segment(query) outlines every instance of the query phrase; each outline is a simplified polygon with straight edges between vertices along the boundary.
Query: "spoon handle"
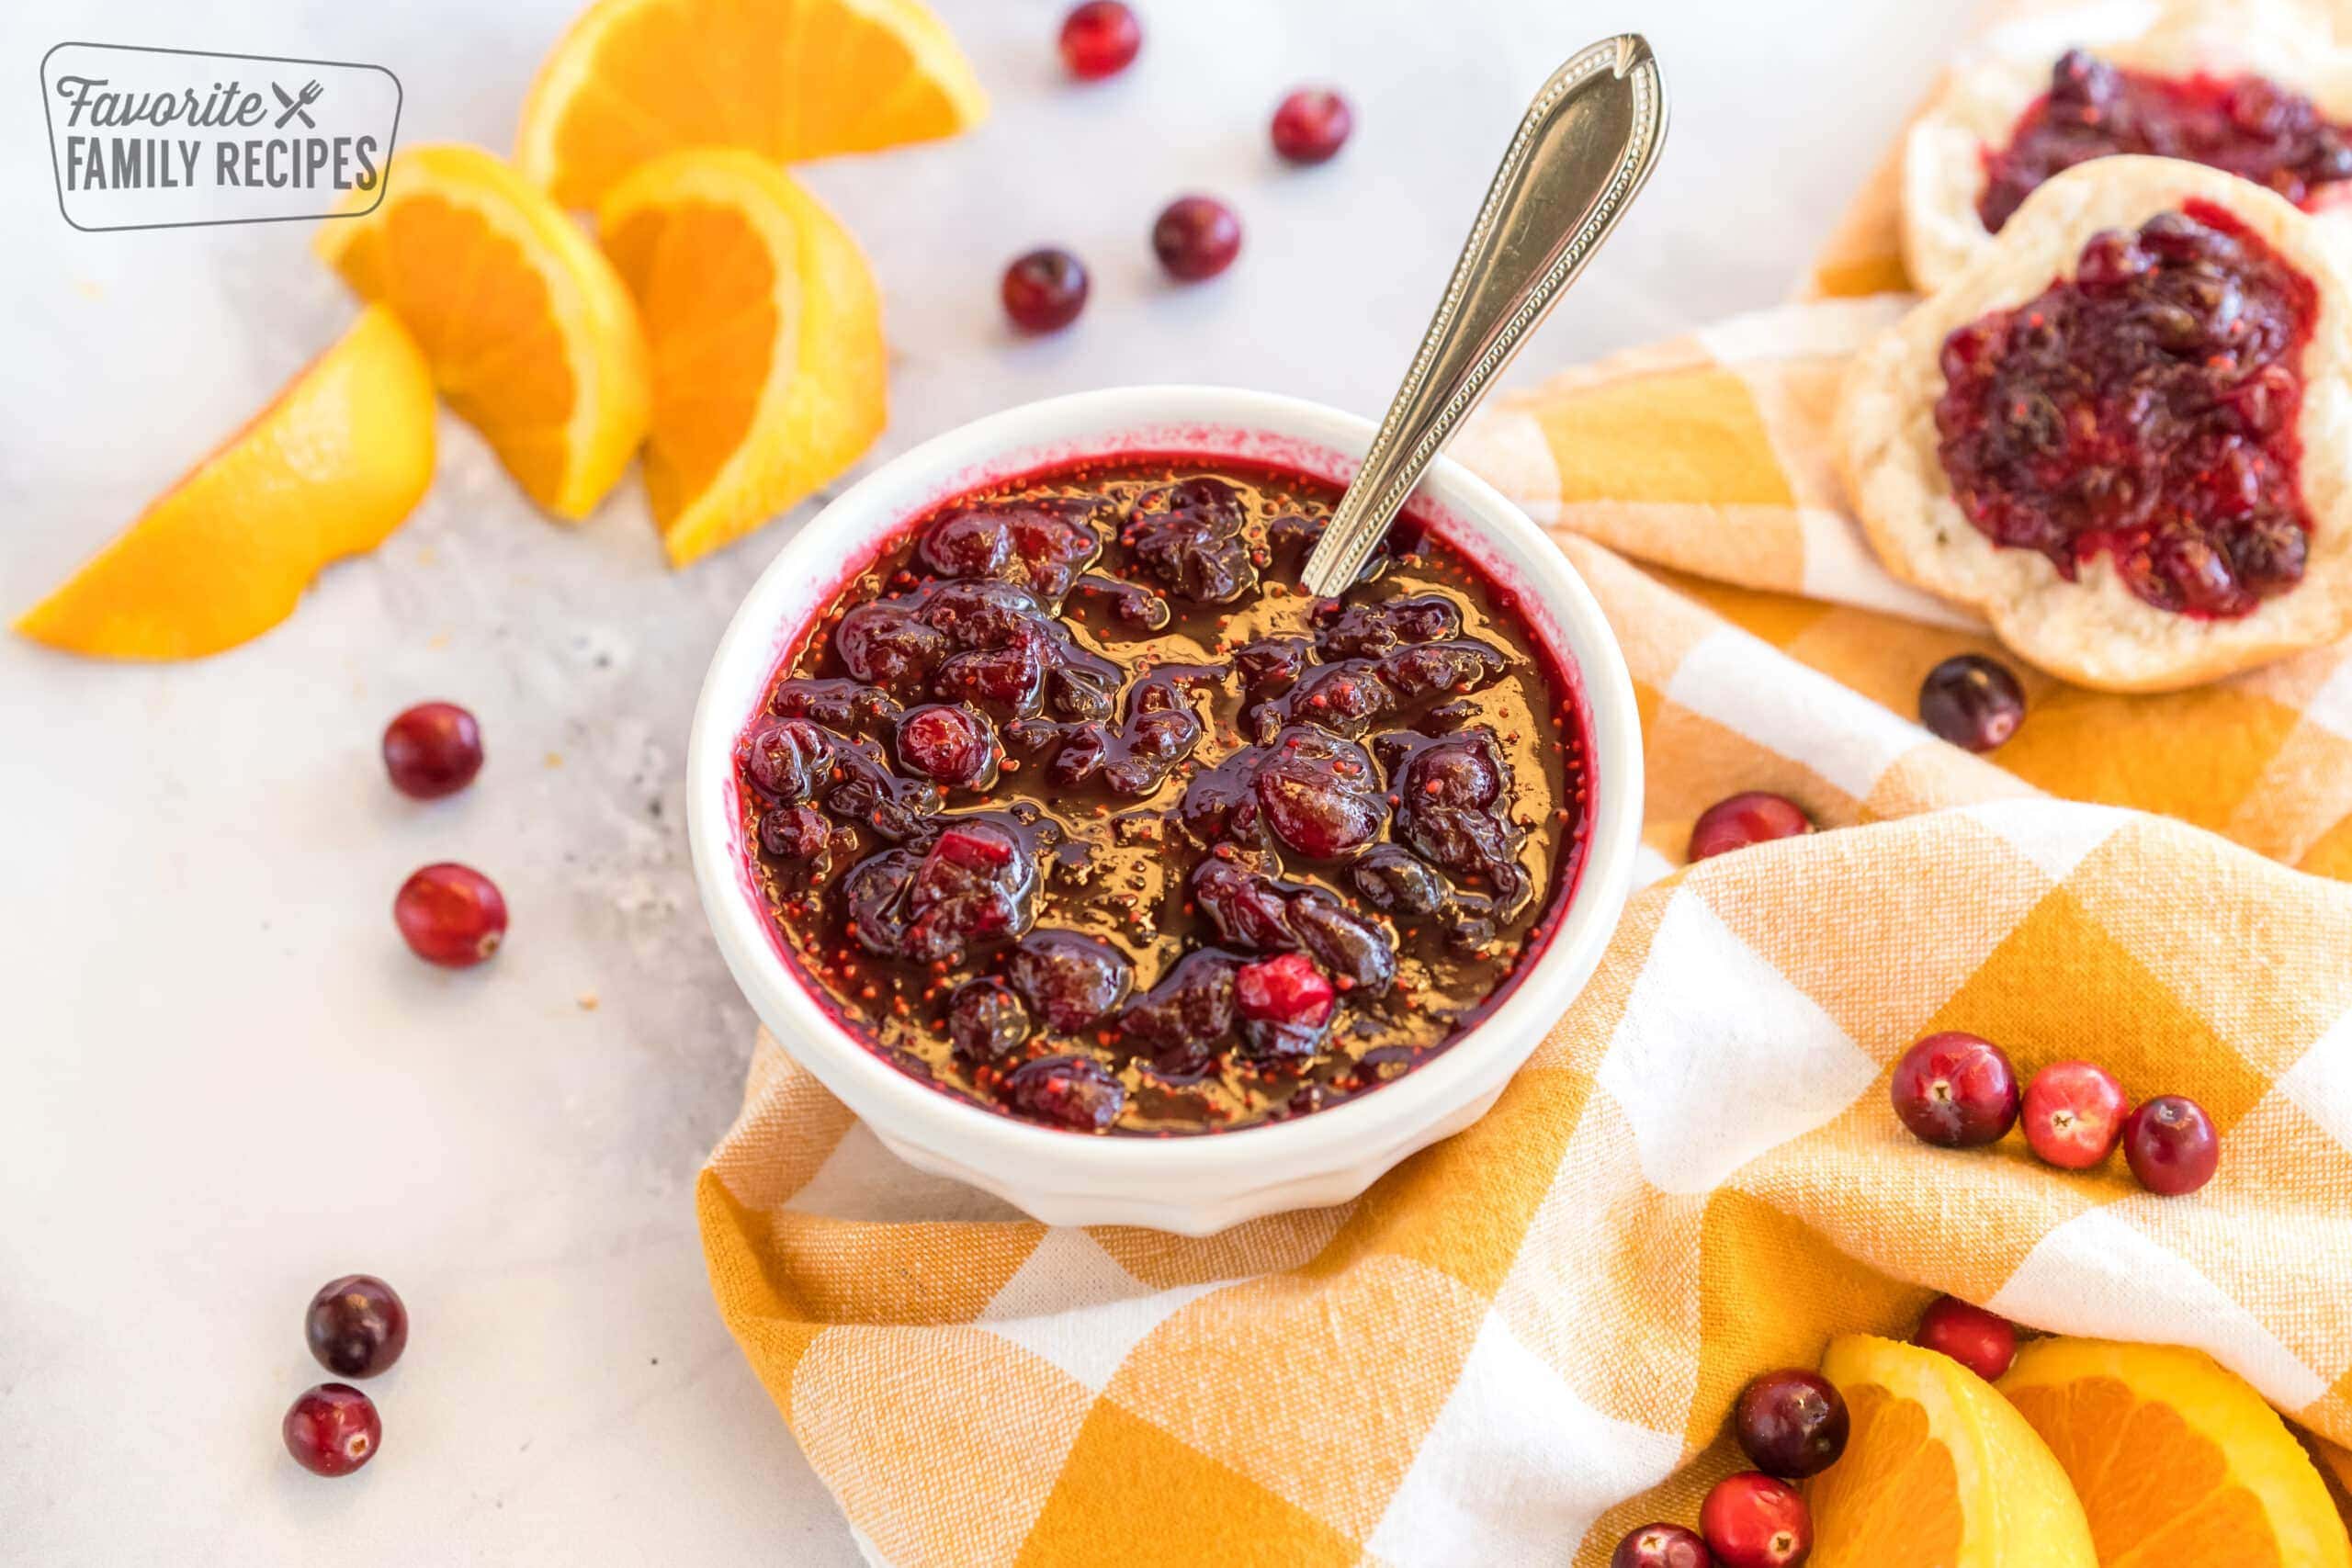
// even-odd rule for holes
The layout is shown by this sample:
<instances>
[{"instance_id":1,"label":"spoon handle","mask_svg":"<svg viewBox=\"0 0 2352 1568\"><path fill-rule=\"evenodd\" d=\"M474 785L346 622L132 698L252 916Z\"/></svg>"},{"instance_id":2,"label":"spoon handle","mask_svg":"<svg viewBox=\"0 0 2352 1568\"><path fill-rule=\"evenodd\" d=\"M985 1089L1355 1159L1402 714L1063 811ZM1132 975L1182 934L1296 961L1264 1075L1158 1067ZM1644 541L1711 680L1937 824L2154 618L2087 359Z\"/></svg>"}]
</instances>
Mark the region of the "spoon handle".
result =
<instances>
[{"instance_id":1,"label":"spoon handle","mask_svg":"<svg viewBox=\"0 0 2352 1568\"><path fill-rule=\"evenodd\" d=\"M1335 596L1351 582L1439 451L1610 234L1654 168L1667 130L1668 104L1656 60L1644 38L1630 34L1606 39L1577 53L1550 78L1532 103L1498 170L1419 351L1363 463L1301 574L1304 590L1318 597Z\"/></svg>"}]
</instances>

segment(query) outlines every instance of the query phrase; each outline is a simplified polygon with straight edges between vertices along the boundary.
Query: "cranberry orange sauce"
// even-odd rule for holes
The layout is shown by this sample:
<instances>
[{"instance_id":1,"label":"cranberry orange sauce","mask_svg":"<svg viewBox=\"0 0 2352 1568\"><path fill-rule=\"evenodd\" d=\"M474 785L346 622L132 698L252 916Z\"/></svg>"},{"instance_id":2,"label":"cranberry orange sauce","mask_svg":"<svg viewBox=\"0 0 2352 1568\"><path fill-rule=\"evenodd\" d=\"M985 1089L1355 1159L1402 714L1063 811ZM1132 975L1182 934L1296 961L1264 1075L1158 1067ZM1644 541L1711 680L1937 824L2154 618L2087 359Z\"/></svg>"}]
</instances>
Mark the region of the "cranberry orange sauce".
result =
<instances>
[{"instance_id":1,"label":"cranberry orange sauce","mask_svg":"<svg viewBox=\"0 0 2352 1568\"><path fill-rule=\"evenodd\" d=\"M2107 552L2132 593L2156 607L2204 618L2240 617L2302 580L2312 524L2299 484L2301 361L2319 308L2315 285L2224 209L2193 200L2182 211L2156 214L2134 232L2106 231L2087 242L2072 279L2054 282L2037 298L1959 328L1941 347L1946 389L1935 407L1940 459L1963 514L1996 544L2041 551L2071 581L2083 561Z\"/></svg>"},{"instance_id":2,"label":"cranberry orange sauce","mask_svg":"<svg viewBox=\"0 0 2352 1568\"><path fill-rule=\"evenodd\" d=\"M2059 172L2091 159L2126 152L2163 156L2207 164L2266 186L2299 205L2310 206L2331 183L2352 179L2352 129L2327 121L2309 98L2260 76L2171 78L2117 67L2075 49L2054 63L2050 92L2025 110L2004 148L1984 150L1986 180L1977 208L1987 229L1997 233L2030 192Z\"/></svg>"},{"instance_id":3,"label":"cranberry orange sauce","mask_svg":"<svg viewBox=\"0 0 2352 1568\"><path fill-rule=\"evenodd\" d=\"M1363 581L1336 602L1288 590L1338 496L1321 480L1221 459L1125 458L1037 474L940 505L848 582L792 650L739 750L748 838L783 942L815 996L901 1071L983 1106L1069 1130L1161 1135L1221 1131L1307 1113L1380 1086L1440 1053L1492 1010L1547 936L1584 859L1588 731L1573 691L1501 590L1437 536L1401 522Z\"/></svg>"}]
</instances>

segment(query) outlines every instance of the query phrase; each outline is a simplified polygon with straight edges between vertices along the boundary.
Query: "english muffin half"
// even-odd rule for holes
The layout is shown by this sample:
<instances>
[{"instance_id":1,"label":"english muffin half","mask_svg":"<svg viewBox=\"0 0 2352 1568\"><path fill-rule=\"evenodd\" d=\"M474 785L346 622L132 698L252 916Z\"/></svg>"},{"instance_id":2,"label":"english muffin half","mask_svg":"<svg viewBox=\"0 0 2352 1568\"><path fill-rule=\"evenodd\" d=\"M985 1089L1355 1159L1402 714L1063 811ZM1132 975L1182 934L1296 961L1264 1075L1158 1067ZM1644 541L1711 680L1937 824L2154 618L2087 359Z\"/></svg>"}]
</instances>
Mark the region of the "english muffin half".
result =
<instances>
[{"instance_id":1,"label":"english muffin half","mask_svg":"<svg viewBox=\"0 0 2352 1568\"><path fill-rule=\"evenodd\" d=\"M1906 271L1923 292L1939 288L1984 251L2022 198L2051 170L2094 155L2157 153L2205 162L2267 184L2315 213L2338 210L2352 196L2352 64L2341 7L2316 0L2178 0L2151 30L2125 40L2058 42L2046 29L2015 29L1952 72L1905 136L1902 178L1903 242Z\"/></svg>"},{"instance_id":2,"label":"english muffin half","mask_svg":"<svg viewBox=\"0 0 2352 1568\"><path fill-rule=\"evenodd\" d=\"M2339 232L2251 182L2179 160L2116 156L2063 172L2033 192L1986 252L1854 358L1842 391L1835 435L1849 495L1879 556L1897 578L1981 613L2018 654L2054 674L2092 687L2126 691L2174 689L2221 677L2352 633L2352 288Z\"/></svg>"}]
</instances>

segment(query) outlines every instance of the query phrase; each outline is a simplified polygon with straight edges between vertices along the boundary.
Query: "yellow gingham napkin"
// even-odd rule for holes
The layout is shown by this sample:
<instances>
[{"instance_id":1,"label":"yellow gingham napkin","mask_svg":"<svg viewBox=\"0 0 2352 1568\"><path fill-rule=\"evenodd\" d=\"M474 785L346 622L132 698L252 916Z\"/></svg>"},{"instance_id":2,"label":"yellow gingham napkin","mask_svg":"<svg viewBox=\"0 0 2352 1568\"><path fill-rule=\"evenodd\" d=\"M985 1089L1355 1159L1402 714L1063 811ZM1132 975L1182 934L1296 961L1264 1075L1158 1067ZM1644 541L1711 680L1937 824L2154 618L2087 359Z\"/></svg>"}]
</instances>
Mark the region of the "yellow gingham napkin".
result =
<instances>
[{"instance_id":1,"label":"yellow gingham napkin","mask_svg":"<svg viewBox=\"0 0 2352 1568\"><path fill-rule=\"evenodd\" d=\"M1403 1164L1354 1204L1262 1219L1211 1238L1040 1226L986 1196L905 1168L763 1033L740 1117L702 1173L697 1204L720 1311L873 1562L914 1564L1602 1564L1623 1531L1651 1517L1691 1519L1709 1483L1741 1462L1720 1433L1737 1387L1760 1369L1815 1360L1836 1332L1904 1333L1931 1293L1950 1291L2044 1330L2202 1346L2304 1426L2337 1481L2351 1481L2352 1300L2352 656L2331 649L2186 694L2124 698L2065 687L2023 669L2030 716L1992 761L1954 751L1910 722L1920 676L1954 650L1998 651L1962 616L1888 579L1845 513L1822 439L1842 356L1904 304L1869 298L1792 306L1561 376L1490 410L1454 449L1554 530L1624 642L1646 741L1649 871L1594 979L1481 1123ZM1934 1151L1903 1133L1885 1101L1890 1064L1919 1034L1953 1027L1991 1036L2030 1067L2068 1055L2105 1061L2136 1093L2189 1093L2224 1130L2221 1174L2190 1199L2143 1195L2120 1167L2076 1176L2039 1167L2013 1138L1993 1152ZM1696 812L1749 787L1790 794L1834 829L1674 871ZM1815 279L1816 294L1900 287L1883 205L1866 196Z\"/></svg>"}]
</instances>

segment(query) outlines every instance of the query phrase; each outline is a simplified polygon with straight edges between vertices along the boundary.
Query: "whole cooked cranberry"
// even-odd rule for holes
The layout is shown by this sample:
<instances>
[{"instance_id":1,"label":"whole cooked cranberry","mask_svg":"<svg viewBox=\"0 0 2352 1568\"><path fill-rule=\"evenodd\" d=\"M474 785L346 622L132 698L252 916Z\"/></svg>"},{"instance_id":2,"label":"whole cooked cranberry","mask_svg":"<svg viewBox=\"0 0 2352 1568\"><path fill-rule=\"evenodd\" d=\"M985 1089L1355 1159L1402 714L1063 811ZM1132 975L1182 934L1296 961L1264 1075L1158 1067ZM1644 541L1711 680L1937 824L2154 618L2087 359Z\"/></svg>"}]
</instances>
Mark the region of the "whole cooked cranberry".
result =
<instances>
[{"instance_id":1,"label":"whole cooked cranberry","mask_svg":"<svg viewBox=\"0 0 2352 1568\"><path fill-rule=\"evenodd\" d=\"M1030 1010L1054 1033L1073 1034L1092 1025L1123 1002L1132 982L1132 965L1125 956L1103 942L1067 931L1040 930L1024 938L1007 960L1007 978Z\"/></svg>"},{"instance_id":2,"label":"whole cooked cranberry","mask_svg":"<svg viewBox=\"0 0 2352 1568\"><path fill-rule=\"evenodd\" d=\"M479 871L457 863L441 863L423 867L409 877L396 895L393 912L398 928L412 951L430 962L448 967L465 968L484 961L498 950L508 926L507 908L499 888Z\"/></svg>"},{"instance_id":3,"label":"whole cooked cranberry","mask_svg":"<svg viewBox=\"0 0 2352 1568\"><path fill-rule=\"evenodd\" d=\"M888 600L860 604L846 613L833 633L846 670L858 681L903 692L920 684L938 665L949 649L947 637L903 604Z\"/></svg>"},{"instance_id":4,"label":"whole cooked cranberry","mask_svg":"<svg viewBox=\"0 0 2352 1568\"><path fill-rule=\"evenodd\" d=\"M2123 1125L2122 1143L2128 1163L2143 1188L2164 1196L2184 1195L2202 1188L2214 1175L2219 1161L2220 1137L2211 1117L2196 1101L2176 1094L2154 1097L2132 1111Z\"/></svg>"},{"instance_id":5,"label":"whole cooked cranberry","mask_svg":"<svg viewBox=\"0 0 2352 1568\"><path fill-rule=\"evenodd\" d=\"M1701 1529L1720 1568L1798 1568L1811 1553L1813 1529L1810 1512L1803 1497L1785 1483L1753 1471L1735 1473L1717 1483L1702 1503Z\"/></svg>"},{"instance_id":6,"label":"whole cooked cranberry","mask_svg":"<svg viewBox=\"0 0 2352 1568\"><path fill-rule=\"evenodd\" d=\"M1445 881L1434 869L1408 852L1392 845L1376 845L1353 863L1350 872L1356 890L1373 908L1392 915L1420 915L1433 912L1446 902L1448 895Z\"/></svg>"},{"instance_id":7,"label":"whole cooked cranberry","mask_svg":"<svg viewBox=\"0 0 2352 1568\"><path fill-rule=\"evenodd\" d=\"M1068 251L1047 247L1027 253L1008 265L1001 279L1001 297L1006 314L1017 327L1030 333L1048 333L1068 326L1081 313L1090 294L1090 277L1082 264Z\"/></svg>"},{"instance_id":8,"label":"whole cooked cranberry","mask_svg":"<svg viewBox=\"0 0 2352 1568\"><path fill-rule=\"evenodd\" d=\"M1343 786L1334 779L1272 766L1258 773L1254 785L1256 798L1269 826L1285 844L1309 859L1335 859L1377 838L1387 816L1377 797Z\"/></svg>"},{"instance_id":9,"label":"whole cooked cranberry","mask_svg":"<svg viewBox=\"0 0 2352 1568\"><path fill-rule=\"evenodd\" d=\"M1243 237L1238 220L1228 207L1212 197L1195 195L1182 197L1165 208L1155 221L1151 233L1152 247L1165 271L1179 281L1193 282L1214 277L1227 268L1238 254Z\"/></svg>"},{"instance_id":10,"label":"whole cooked cranberry","mask_svg":"<svg viewBox=\"0 0 2352 1568\"><path fill-rule=\"evenodd\" d=\"M1697 1533L1675 1524L1657 1522L1636 1527L1619 1542L1610 1560L1609 1568L1713 1568L1713 1559L1703 1540Z\"/></svg>"},{"instance_id":11,"label":"whole cooked cranberry","mask_svg":"<svg viewBox=\"0 0 2352 1568\"><path fill-rule=\"evenodd\" d=\"M1746 792L1724 799L1702 812L1694 824L1687 850L1687 859L1693 863L1754 844L1812 832L1814 825L1802 808L1786 797L1764 792Z\"/></svg>"},{"instance_id":12,"label":"whole cooked cranberry","mask_svg":"<svg viewBox=\"0 0 2352 1568\"><path fill-rule=\"evenodd\" d=\"M984 716L956 705L931 705L910 709L899 721L894 739L901 764L945 788L984 788L995 780L1000 751L993 727Z\"/></svg>"},{"instance_id":13,"label":"whole cooked cranberry","mask_svg":"<svg viewBox=\"0 0 2352 1568\"><path fill-rule=\"evenodd\" d=\"M1001 1058L1025 1042L1031 1032L1030 1017L1019 998L1001 980L988 977L970 980L957 987L949 1000L946 1028L952 1045L967 1059L978 1062Z\"/></svg>"},{"instance_id":14,"label":"whole cooked cranberry","mask_svg":"<svg viewBox=\"0 0 2352 1568\"><path fill-rule=\"evenodd\" d=\"M1236 964L1229 955L1211 950L1196 950L1185 954L1158 983L1125 1009L1117 1021L1116 1031L1125 1044L1153 1055L1162 1065L1178 1064L1195 1071L1205 1065L1205 1055L1231 1031L1234 1018Z\"/></svg>"},{"instance_id":15,"label":"whole cooked cranberry","mask_svg":"<svg viewBox=\"0 0 2352 1568\"><path fill-rule=\"evenodd\" d=\"M1917 702L1921 723L1942 740L1979 754L1996 750L2014 735L2025 715L2025 698L2014 673L1997 661L1972 652L1950 658L1936 665L1924 679Z\"/></svg>"},{"instance_id":16,"label":"whole cooked cranberry","mask_svg":"<svg viewBox=\"0 0 2352 1568\"><path fill-rule=\"evenodd\" d=\"M285 1446L295 1460L315 1474L340 1478L368 1464L380 1445L381 1423L375 1405L364 1393L345 1383L331 1382L314 1386L297 1399L286 1414L281 1427Z\"/></svg>"},{"instance_id":17,"label":"whole cooked cranberry","mask_svg":"<svg viewBox=\"0 0 2352 1568\"><path fill-rule=\"evenodd\" d=\"M1292 164L1308 165L1324 163L1336 154L1352 132L1352 117L1349 103L1336 92L1323 88L1300 88L1287 95L1277 107L1271 123L1271 138L1276 153Z\"/></svg>"},{"instance_id":18,"label":"whole cooked cranberry","mask_svg":"<svg viewBox=\"0 0 2352 1568\"><path fill-rule=\"evenodd\" d=\"M758 830L761 845L768 853L783 861L797 862L812 860L829 845L831 826L822 813L806 804L775 808L760 815Z\"/></svg>"},{"instance_id":19,"label":"whole cooked cranberry","mask_svg":"<svg viewBox=\"0 0 2352 1568\"><path fill-rule=\"evenodd\" d=\"M1785 1369L1762 1375L1748 1384L1735 1407L1735 1432L1741 1449L1759 1470L1785 1480L1799 1480L1816 1474L1837 1461L1846 1448L1849 1428L1849 1411L1839 1392L1819 1374L1802 1369Z\"/></svg>"},{"instance_id":20,"label":"whole cooked cranberry","mask_svg":"<svg viewBox=\"0 0 2352 1568\"><path fill-rule=\"evenodd\" d=\"M1963 1032L1946 1032L1925 1037L1895 1064L1889 1094L1897 1115L1917 1137L1941 1147L1973 1147L1996 1142L2011 1129L2018 1115L2020 1098L2015 1071L2007 1055L1992 1043Z\"/></svg>"},{"instance_id":21,"label":"whole cooked cranberry","mask_svg":"<svg viewBox=\"0 0 2352 1568\"><path fill-rule=\"evenodd\" d=\"M1393 980L1396 967L1395 946L1386 933L1375 923L1347 911L1334 896L1319 887L1308 887L1291 897L1286 910L1288 924L1299 945L1329 973L1344 980L1351 987L1373 995L1385 993Z\"/></svg>"},{"instance_id":22,"label":"whole cooked cranberry","mask_svg":"<svg viewBox=\"0 0 2352 1568\"><path fill-rule=\"evenodd\" d=\"M1057 47L1071 76L1085 82L1102 79L1120 73L1137 56L1142 41L1141 28L1132 8L1119 0L1087 0L1068 12L1061 27Z\"/></svg>"},{"instance_id":23,"label":"whole cooked cranberry","mask_svg":"<svg viewBox=\"0 0 2352 1568\"><path fill-rule=\"evenodd\" d=\"M312 1355L326 1369L347 1378L368 1378L390 1369L400 1358L406 1345L409 1324L404 1303L387 1283L375 1276L353 1274L333 1280L315 1293L306 1312L305 1335Z\"/></svg>"},{"instance_id":24,"label":"whole cooked cranberry","mask_svg":"<svg viewBox=\"0 0 2352 1568\"><path fill-rule=\"evenodd\" d=\"M1988 1382L1996 1381L2007 1372L2016 1351L2016 1332L2009 1321L1950 1295L1939 1297L1926 1310L1913 1337L1913 1343L1951 1357Z\"/></svg>"},{"instance_id":25,"label":"whole cooked cranberry","mask_svg":"<svg viewBox=\"0 0 2352 1568\"><path fill-rule=\"evenodd\" d=\"M1227 943L1251 953L1284 951L1297 946L1289 926L1289 906L1282 891L1263 877L1249 873L1226 859L1204 859L1193 873L1191 887L1197 907Z\"/></svg>"},{"instance_id":26,"label":"whole cooked cranberry","mask_svg":"<svg viewBox=\"0 0 2352 1568\"><path fill-rule=\"evenodd\" d=\"M764 722L745 739L743 752L745 772L755 788L773 800L788 805L808 799L825 781L838 753L833 736L806 718L780 718Z\"/></svg>"},{"instance_id":27,"label":"whole cooked cranberry","mask_svg":"<svg viewBox=\"0 0 2352 1568\"><path fill-rule=\"evenodd\" d=\"M1305 953L1293 952L1240 966L1233 977L1236 1005L1245 1018L1318 1027L1329 1020L1336 1000L1336 988Z\"/></svg>"},{"instance_id":28,"label":"whole cooked cranberry","mask_svg":"<svg viewBox=\"0 0 2352 1568\"><path fill-rule=\"evenodd\" d=\"M462 789L476 776L485 759L479 725L471 712L453 704L436 701L419 704L401 712L388 726L381 739L383 759L392 784L402 793L417 799L440 798Z\"/></svg>"},{"instance_id":29,"label":"whole cooked cranberry","mask_svg":"<svg viewBox=\"0 0 2352 1568\"><path fill-rule=\"evenodd\" d=\"M1125 1088L1108 1069L1089 1056L1057 1055L1036 1058L1015 1069L1006 1079L1006 1095L1014 1107L1033 1117L1073 1131L1102 1132L1115 1122L1125 1101Z\"/></svg>"},{"instance_id":30,"label":"whole cooked cranberry","mask_svg":"<svg viewBox=\"0 0 2352 1568\"><path fill-rule=\"evenodd\" d=\"M2064 1061L2047 1066L2035 1074L2024 1091L2021 1119L2029 1145L2041 1160L2062 1168L2086 1169L2100 1164L2112 1153L2122 1135L2129 1102L2120 1083L2108 1070L2088 1062Z\"/></svg>"}]
</instances>

